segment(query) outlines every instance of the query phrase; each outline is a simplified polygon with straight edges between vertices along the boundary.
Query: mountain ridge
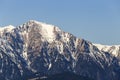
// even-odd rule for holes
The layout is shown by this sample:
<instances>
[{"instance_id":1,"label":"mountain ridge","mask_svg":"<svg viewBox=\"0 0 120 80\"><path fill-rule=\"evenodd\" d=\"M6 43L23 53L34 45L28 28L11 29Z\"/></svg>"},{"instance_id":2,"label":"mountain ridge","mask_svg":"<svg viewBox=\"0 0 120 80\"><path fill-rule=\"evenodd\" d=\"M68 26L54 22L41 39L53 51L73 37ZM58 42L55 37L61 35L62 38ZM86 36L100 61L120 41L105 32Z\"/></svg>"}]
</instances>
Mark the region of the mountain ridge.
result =
<instances>
[{"instance_id":1,"label":"mountain ridge","mask_svg":"<svg viewBox=\"0 0 120 80\"><path fill-rule=\"evenodd\" d=\"M119 54L120 56L120 52L118 49L117 54L117 56L115 56L110 52L112 51L106 51L99 48L99 46L92 43L83 39L80 39L69 33L63 31L57 27L53 25L48 24L32 20L29 21L9 31L7 31L3 30L3 31L0 35L0 63L0 78L4 78L4 80L17 80L15 79L21 80L21 79L25 80L32 76L34 77L46 75L52 75L64 72L70 72L68 71L75 73L76 75L80 75L92 78L96 80L119 80L120 76L120 59ZM107 50L113 50L114 53L114 48L109 47L111 48ZM15 76L12 75L17 75Z\"/></svg>"}]
</instances>

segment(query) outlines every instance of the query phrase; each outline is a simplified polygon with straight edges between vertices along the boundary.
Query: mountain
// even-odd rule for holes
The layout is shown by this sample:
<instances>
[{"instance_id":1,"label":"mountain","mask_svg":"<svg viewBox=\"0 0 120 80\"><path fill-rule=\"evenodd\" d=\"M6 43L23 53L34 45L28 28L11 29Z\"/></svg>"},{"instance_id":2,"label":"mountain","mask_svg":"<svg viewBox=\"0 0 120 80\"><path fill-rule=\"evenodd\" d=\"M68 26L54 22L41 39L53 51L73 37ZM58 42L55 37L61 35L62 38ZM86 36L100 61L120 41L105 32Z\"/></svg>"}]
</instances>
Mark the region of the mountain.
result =
<instances>
[{"instance_id":1,"label":"mountain","mask_svg":"<svg viewBox=\"0 0 120 80\"><path fill-rule=\"evenodd\" d=\"M76 75L85 77L90 78L96 80L119 80L120 78L120 46L108 46L97 44L92 43L83 39L80 39L69 33L63 31L56 26L33 20L31 20L19 26L15 27L11 25L4 27L0 28L0 79L3 80L28 80L32 79L36 80L37 77L41 78L45 76L49 78L49 76L60 74L60 75L57 76L64 76L64 71L65 72L71 72L73 76L77 76ZM71 76L71 73L67 75ZM53 76L52 80L55 77Z\"/></svg>"},{"instance_id":2,"label":"mountain","mask_svg":"<svg viewBox=\"0 0 120 80\"><path fill-rule=\"evenodd\" d=\"M107 52L111 54L116 57L120 57L120 45L110 45L112 46L107 45L95 44L94 44L100 51Z\"/></svg>"}]
</instances>

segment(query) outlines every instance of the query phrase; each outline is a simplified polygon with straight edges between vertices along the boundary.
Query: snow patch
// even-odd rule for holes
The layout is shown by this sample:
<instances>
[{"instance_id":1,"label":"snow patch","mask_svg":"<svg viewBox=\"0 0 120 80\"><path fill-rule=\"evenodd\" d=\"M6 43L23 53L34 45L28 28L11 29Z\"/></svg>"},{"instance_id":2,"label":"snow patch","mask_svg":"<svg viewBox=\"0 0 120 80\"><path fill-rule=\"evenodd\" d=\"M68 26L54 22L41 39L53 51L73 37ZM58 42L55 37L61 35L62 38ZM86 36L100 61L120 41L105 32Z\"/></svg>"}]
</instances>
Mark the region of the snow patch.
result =
<instances>
[{"instance_id":1,"label":"snow patch","mask_svg":"<svg viewBox=\"0 0 120 80\"><path fill-rule=\"evenodd\" d=\"M42 24L42 35L46 40L51 41L55 40L55 34L53 33L54 29L54 26L45 24Z\"/></svg>"},{"instance_id":2,"label":"snow patch","mask_svg":"<svg viewBox=\"0 0 120 80\"><path fill-rule=\"evenodd\" d=\"M77 48L78 42L79 39L77 38L75 42L75 48Z\"/></svg>"},{"instance_id":3,"label":"snow patch","mask_svg":"<svg viewBox=\"0 0 120 80\"><path fill-rule=\"evenodd\" d=\"M52 64L50 62L48 69L49 70L52 66Z\"/></svg>"}]
</instances>

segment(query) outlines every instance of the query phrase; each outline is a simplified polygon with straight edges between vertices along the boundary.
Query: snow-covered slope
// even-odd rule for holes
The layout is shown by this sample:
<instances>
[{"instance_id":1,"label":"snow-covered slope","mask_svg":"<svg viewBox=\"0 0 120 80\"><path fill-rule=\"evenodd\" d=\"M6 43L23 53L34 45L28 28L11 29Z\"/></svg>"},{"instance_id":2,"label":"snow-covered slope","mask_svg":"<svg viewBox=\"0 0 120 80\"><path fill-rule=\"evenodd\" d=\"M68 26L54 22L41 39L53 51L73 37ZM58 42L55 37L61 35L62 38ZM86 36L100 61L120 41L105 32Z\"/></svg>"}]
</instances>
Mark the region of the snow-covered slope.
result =
<instances>
[{"instance_id":1,"label":"snow-covered slope","mask_svg":"<svg viewBox=\"0 0 120 80\"><path fill-rule=\"evenodd\" d=\"M56 27L53 25L48 24L40 22L33 20L31 20L27 23L25 23L29 26L35 26L33 25L37 26L38 24L39 28L37 29L39 29L42 36L45 40L51 41L55 40L55 36L54 31L57 30L55 31L59 31L61 30L57 27Z\"/></svg>"},{"instance_id":2,"label":"snow-covered slope","mask_svg":"<svg viewBox=\"0 0 120 80\"><path fill-rule=\"evenodd\" d=\"M0 27L0 35L1 37L3 33L6 32L11 32L15 27L11 25L3 27Z\"/></svg>"},{"instance_id":3,"label":"snow-covered slope","mask_svg":"<svg viewBox=\"0 0 120 80\"><path fill-rule=\"evenodd\" d=\"M0 27L0 32L3 32L5 30L9 32L10 31L15 28L14 26L10 25L8 25L10 26Z\"/></svg>"},{"instance_id":4,"label":"snow-covered slope","mask_svg":"<svg viewBox=\"0 0 120 80\"><path fill-rule=\"evenodd\" d=\"M5 80L26 80L30 78L32 78L46 76L52 75L65 72L72 72L78 75L80 75L90 77L96 80L119 80L120 76L120 60L119 56L120 52L118 48L120 48L117 46L113 47L100 45L96 44L92 44L92 43L83 39L80 39L69 33L63 31L57 27L53 25L40 22L33 20L31 20L17 27L9 26L0 28L0 75L0 79Z\"/></svg>"},{"instance_id":5,"label":"snow-covered slope","mask_svg":"<svg viewBox=\"0 0 120 80\"><path fill-rule=\"evenodd\" d=\"M118 57L120 54L120 45L111 45L113 46L107 45L95 44L94 44L100 51L107 52L111 54L116 57Z\"/></svg>"}]
</instances>

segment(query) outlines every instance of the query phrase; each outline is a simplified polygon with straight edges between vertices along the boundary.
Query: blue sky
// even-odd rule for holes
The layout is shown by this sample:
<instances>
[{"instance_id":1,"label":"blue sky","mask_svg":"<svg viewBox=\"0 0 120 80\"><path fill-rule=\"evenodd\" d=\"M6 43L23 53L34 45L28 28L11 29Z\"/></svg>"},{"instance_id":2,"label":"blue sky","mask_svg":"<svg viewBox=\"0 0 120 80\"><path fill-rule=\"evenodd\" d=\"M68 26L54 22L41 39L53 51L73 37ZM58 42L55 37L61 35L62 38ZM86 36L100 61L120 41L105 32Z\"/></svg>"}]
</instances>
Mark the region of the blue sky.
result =
<instances>
[{"instance_id":1,"label":"blue sky","mask_svg":"<svg viewBox=\"0 0 120 80\"><path fill-rule=\"evenodd\" d=\"M83 38L92 42L97 43L105 44L109 45L114 44L120 44L120 36L119 38L120 30L120 0L0 0L0 26L5 26L10 24L16 26L17 26L26 22L32 19L33 20L37 20L39 21L48 23L53 24L58 26L63 30L71 33L78 37Z\"/></svg>"}]
</instances>

